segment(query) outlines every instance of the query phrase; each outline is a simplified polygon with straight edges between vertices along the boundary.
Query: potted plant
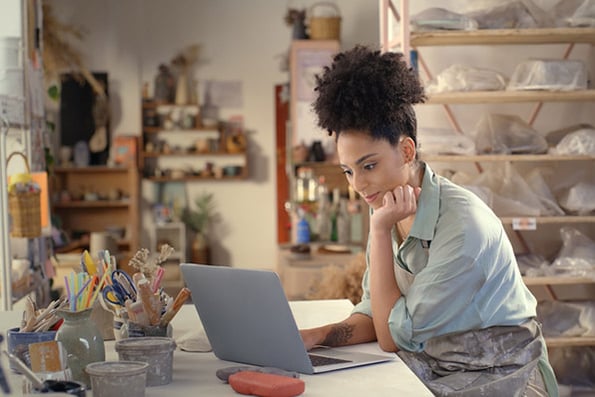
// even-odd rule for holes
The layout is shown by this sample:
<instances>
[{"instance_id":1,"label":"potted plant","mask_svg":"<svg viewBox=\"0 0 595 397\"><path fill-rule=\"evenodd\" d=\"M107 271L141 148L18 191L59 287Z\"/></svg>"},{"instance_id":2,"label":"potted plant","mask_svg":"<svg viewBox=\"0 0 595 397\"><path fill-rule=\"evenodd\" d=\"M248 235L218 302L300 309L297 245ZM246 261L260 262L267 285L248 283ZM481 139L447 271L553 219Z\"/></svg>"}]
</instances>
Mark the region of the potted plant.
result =
<instances>
[{"instance_id":1,"label":"potted plant","mask_svg":"<svg viewBox=\"0 0 595 397\"><path fill-rule=\"evenodd\" d=\"M208 263L209 259L208 238L207 240L209 224L217 217L215 210L215 206L213 194L205 192L197 196L194 201L196 209L192 209L188 207L184 208L180 218L193 233L191 248L191 261L195 263Z\"/></svg>"}]
</instances>

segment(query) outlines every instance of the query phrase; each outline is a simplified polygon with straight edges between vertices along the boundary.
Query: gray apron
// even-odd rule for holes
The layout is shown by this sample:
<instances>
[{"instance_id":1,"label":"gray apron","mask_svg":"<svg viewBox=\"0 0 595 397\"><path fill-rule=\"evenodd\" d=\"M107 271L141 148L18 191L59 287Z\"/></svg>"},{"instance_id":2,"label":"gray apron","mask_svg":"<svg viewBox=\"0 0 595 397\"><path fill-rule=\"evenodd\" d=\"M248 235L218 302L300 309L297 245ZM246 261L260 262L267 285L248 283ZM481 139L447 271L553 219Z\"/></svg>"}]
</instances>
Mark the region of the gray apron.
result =
<instances>
[{"instance_id":1,"label":"gray apron","mask_svg":"<svg viewBox=\"0 0 595 397\"><path fill-rule=\"evenodd\" d=\"M552 371L547 390L540 369L543 369L543 354L545 354L546 371L551 369L547 363L547 355L539 324L533 319L518 326L499 326L438 336L427 341L423 352L414 353L401 350L397 354L436 396L458 396L465 397L486 396L544 397L557 395L557 385ZM403 295L406 296L415 276L397 265L395 274L397 283Z\"/></svg>"}]
</instances>

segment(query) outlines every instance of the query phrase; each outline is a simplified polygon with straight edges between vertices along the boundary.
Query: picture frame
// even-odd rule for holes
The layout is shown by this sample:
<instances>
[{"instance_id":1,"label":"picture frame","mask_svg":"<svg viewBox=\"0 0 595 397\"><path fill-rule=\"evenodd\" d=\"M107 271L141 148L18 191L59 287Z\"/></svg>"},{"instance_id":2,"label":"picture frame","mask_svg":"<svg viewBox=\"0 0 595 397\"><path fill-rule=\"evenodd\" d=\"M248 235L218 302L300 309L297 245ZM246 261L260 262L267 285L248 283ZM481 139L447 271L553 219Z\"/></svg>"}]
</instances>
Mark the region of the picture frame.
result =
<instances>
[{"instance_id":1,"label":"picture frame","mask_svg":"<svg viewBox=\"0 0 595 397\"><path fill-rule=\"evenodd\" d=\"M113 148L113 160L114 164L121 166L128 166L137 164L137 146L138 138L135 136L128 136L120 135L114 137Z\"/></svg>"}]
</instances>

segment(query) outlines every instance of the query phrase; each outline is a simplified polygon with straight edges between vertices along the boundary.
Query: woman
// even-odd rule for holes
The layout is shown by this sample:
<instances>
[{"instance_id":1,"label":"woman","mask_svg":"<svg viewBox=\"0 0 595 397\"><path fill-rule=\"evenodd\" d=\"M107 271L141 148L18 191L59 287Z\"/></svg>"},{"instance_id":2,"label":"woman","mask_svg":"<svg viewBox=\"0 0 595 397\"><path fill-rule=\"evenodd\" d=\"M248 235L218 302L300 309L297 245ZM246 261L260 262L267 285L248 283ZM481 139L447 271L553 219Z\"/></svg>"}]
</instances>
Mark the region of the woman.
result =
<instances>
[{"instance_id":1,"label":"woman","mask_svg":"<svg viewBox=\"0 0 595 397\"><path fill-rule=\"evenodd\" d=\"M317 79L317 98L314 105L319 125L335 136L339 161L349 183L370 206L370 230L366 255L367 268L363 278L363 298L348 318L339 323L300 331L307 349L317 345L341 346L377 340L383 350L396 352L435 394L465 396L558 396L557 384L549 363L539 324L535 320L536 300L523 283L511 245L499 219L480 199L470 192L435 174L428 165L417 160L416 121L413 105L424 100L423 89L414 73L406 65L401 54L381 52L358 46L334 57L333 62Z\"/></svg>"}]
</instances>

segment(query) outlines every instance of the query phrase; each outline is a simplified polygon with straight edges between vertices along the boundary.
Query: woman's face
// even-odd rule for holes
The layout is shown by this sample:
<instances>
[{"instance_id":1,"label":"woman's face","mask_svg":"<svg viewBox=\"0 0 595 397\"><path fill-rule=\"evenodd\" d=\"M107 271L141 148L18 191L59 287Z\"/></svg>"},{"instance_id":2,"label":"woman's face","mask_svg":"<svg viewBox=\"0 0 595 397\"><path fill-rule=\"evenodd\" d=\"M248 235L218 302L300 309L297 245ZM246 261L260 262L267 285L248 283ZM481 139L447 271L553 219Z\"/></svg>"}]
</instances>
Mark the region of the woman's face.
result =
<instances>
[{"instance_id":1,"label":"woman's face","mask_svg":"<svg viewBox=\"0 0 595 397\"><path fill-rule=\"evenodd\" d=\"M366 132L349 130L340 132L337 142L337 152L340 165L349 183L356 192L361 195L372 208L377 209L382 205L383 197L386 192L394 190L398 186L402 186L408 183L410 173L408 163L413 158L409 152L412 142L411 138L402 138L396 146L392 146L389 142L383 139L375 140Z\"/></svg>"}]
</instances>

